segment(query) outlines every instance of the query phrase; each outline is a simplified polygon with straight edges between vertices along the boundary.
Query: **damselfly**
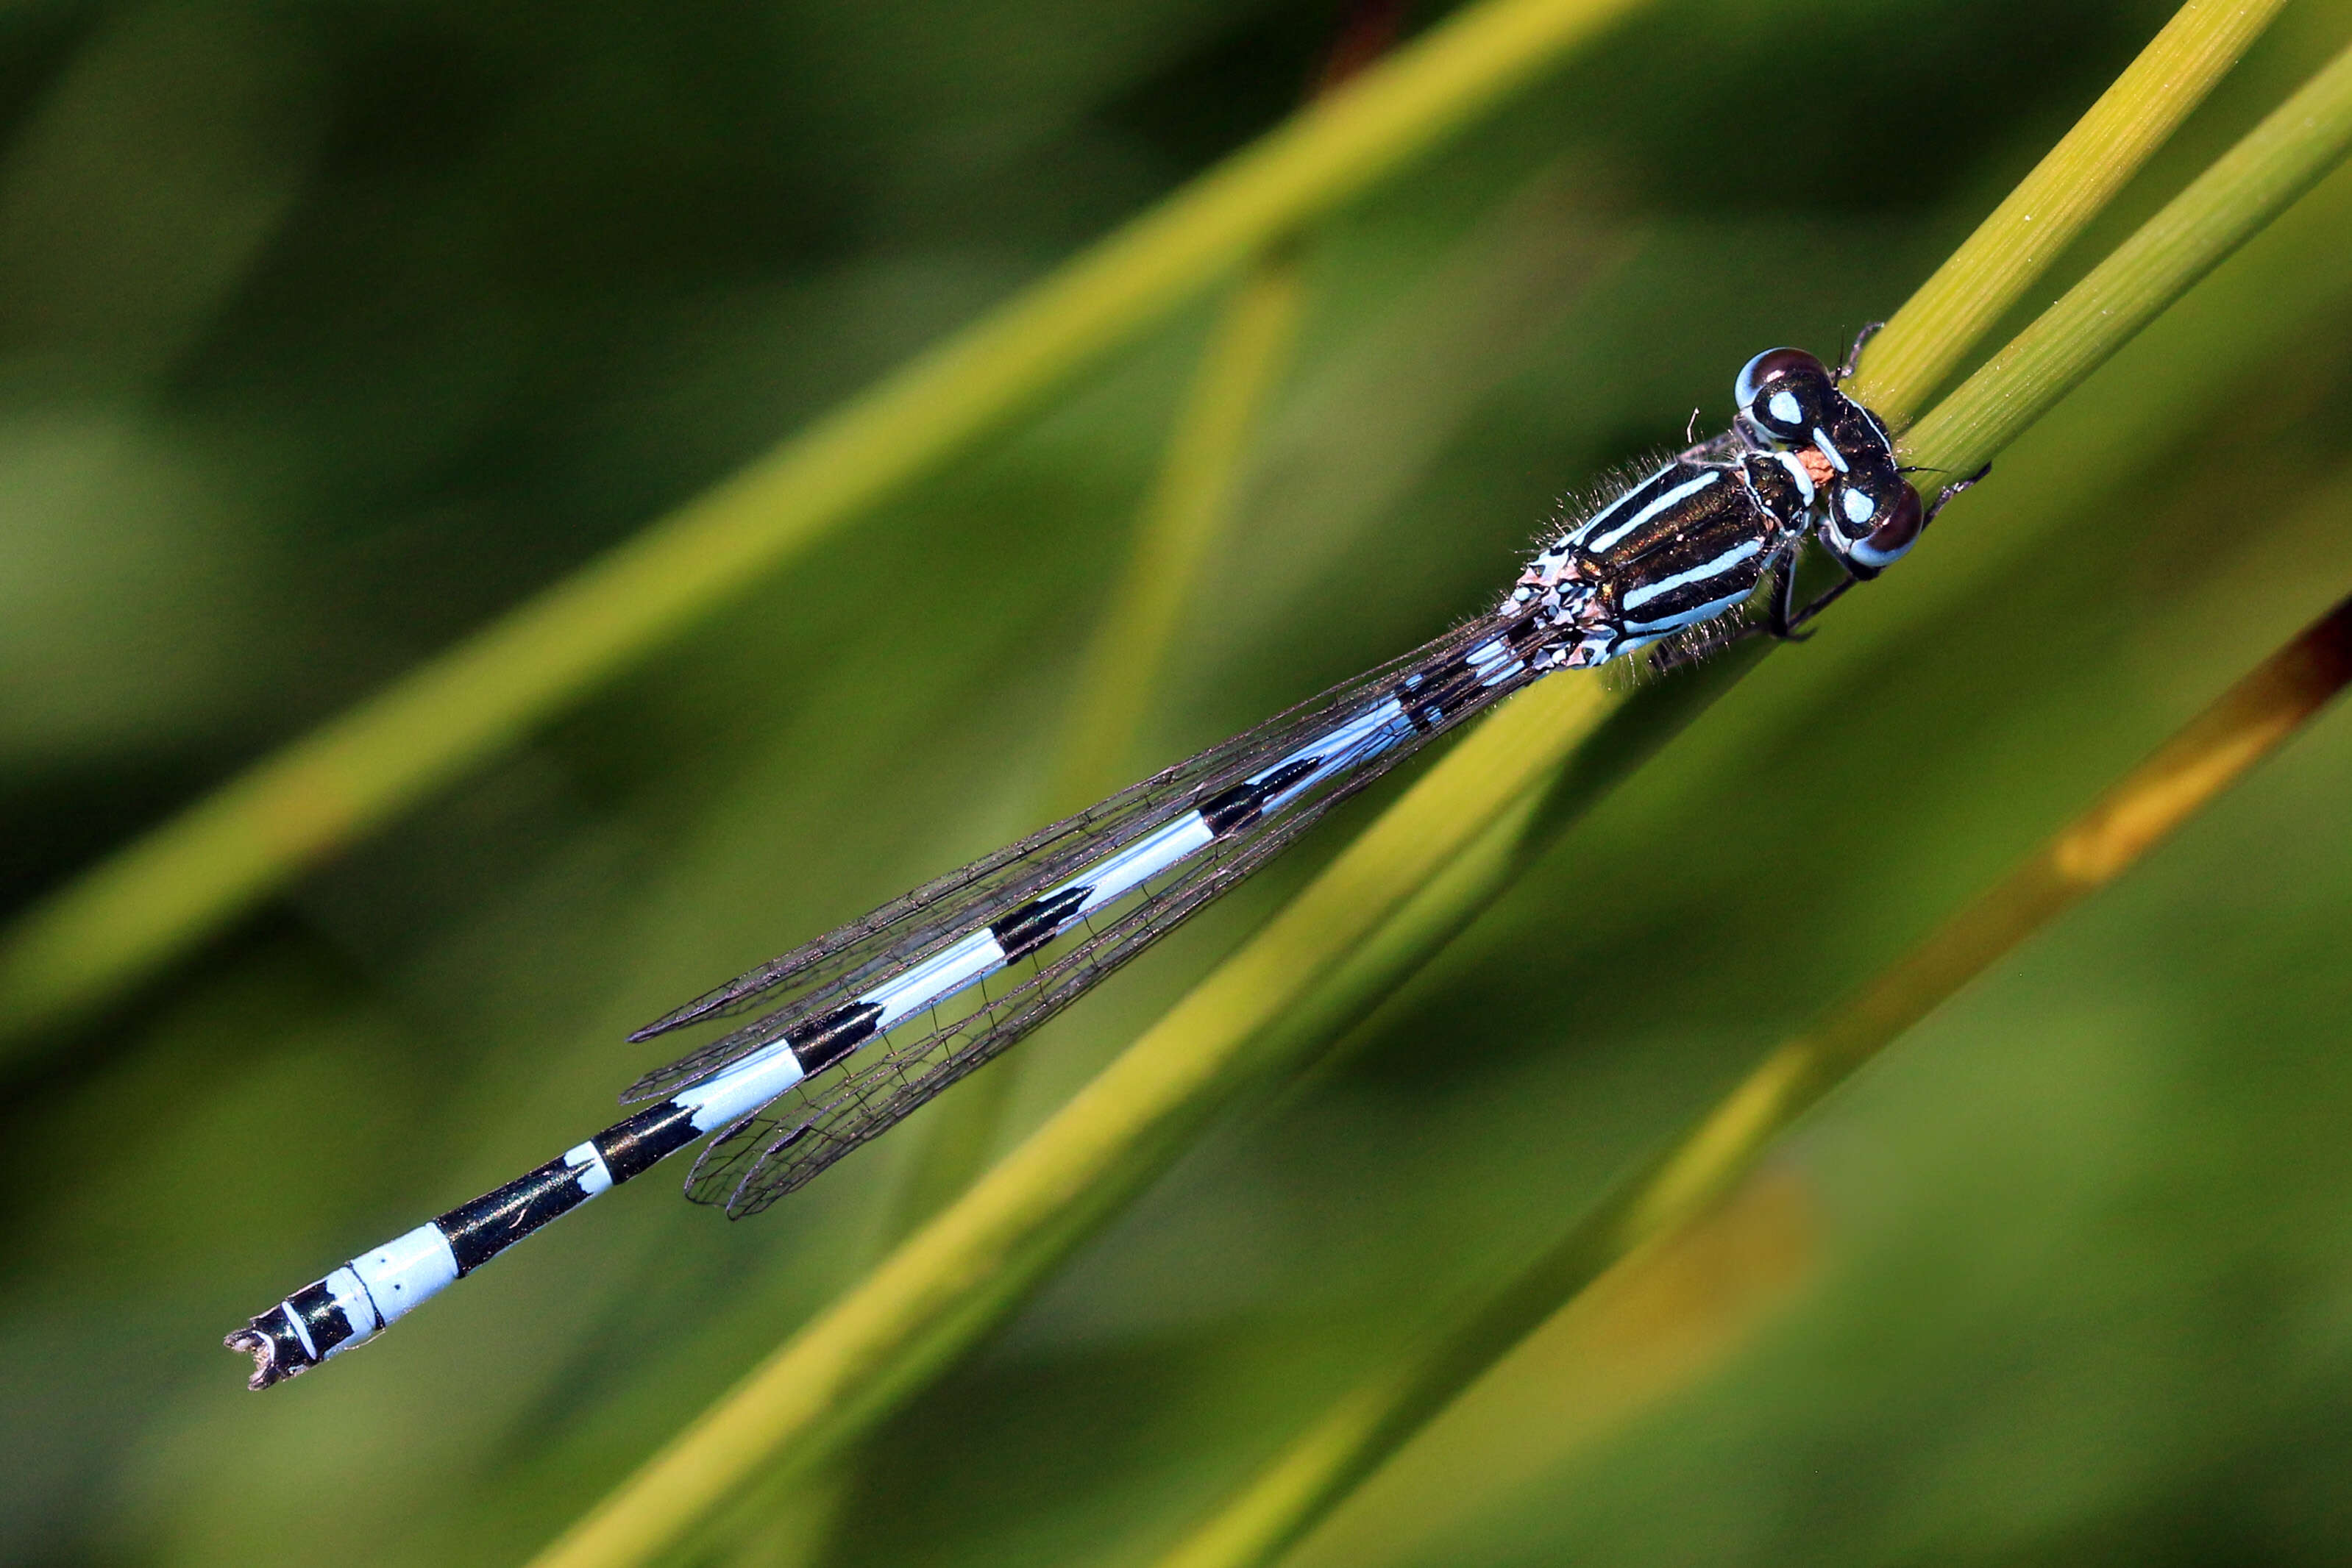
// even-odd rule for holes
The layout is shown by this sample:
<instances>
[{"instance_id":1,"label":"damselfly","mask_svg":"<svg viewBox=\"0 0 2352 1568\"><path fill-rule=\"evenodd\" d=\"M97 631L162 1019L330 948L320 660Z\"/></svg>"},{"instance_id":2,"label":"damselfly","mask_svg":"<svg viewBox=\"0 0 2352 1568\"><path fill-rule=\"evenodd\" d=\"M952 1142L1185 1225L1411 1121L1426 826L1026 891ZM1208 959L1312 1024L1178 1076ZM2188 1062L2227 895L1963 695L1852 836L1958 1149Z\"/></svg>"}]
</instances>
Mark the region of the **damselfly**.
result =
<instances>
[{"instance_id":1,"label":"damselfly","mask_svg":"<svg viewBox=\"0 0 2352 1568\"><path fill-rule=\"evenodd\" d=\"M1755 357L1736 378L1733 428L1680 453L1593 511L1566 521L1490 612L1421 648L1007 848L948 874L738 978L635 1031L635 1040L722 1019L759 1015L631 1085L622 1099L650 1104L535 1170L334 1270L226 1337L257 1363L249 1385L263 1389L351 1348L559 1215L709 1135L686 1182L688 1196L740 1217L764 1208L1040 1025L1420 746L1548 673L1596 666L1686 635L1767 594L1759 629L1787 638L1824 602L1905 554L1933 515L1897 468L1888 429L1810 353L1780 348ZM1797 556L1811 537L1844 572L1837 585L1799 612L1794 603Z\"/></svg>"}]
</instances>

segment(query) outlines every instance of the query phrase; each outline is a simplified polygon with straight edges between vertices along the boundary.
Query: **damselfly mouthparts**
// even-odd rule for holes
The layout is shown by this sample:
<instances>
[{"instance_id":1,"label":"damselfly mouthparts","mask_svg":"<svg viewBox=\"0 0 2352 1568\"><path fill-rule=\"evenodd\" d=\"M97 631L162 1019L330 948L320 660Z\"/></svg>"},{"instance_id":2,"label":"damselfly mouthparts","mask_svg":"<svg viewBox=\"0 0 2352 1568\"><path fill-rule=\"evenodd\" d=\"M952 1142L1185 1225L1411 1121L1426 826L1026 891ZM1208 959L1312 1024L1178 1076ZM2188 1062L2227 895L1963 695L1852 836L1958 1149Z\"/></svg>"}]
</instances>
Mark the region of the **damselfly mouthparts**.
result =
<instances>
[{"instance_id":1,"label":"damselfly mouthparts","mask_svg":"<svg viewBox=\"0 0 2352 1568\"><path fill-rule=\"evenodd\" d=\"M758 1212L1024 1036L1291 841L1338 800L1370 783L1424 742L1550 671L1591 667L1654 646L1743 607L1769 582L1760 629L1786 638L1829 599L1909 550L1933 514L1898 471L1888 430L1811 354L1780 348L1758 356L1737 377L1734 427L1682 453L1553 537L1491 612L1404 656L759 967L635 1032L639 1040L727 1017L760 1015L634 1083L622 1098L651 1104L531 1172L334 1270L226 1337L257 1363L249 1385L263 1389L353 1346L547 1222L709 1134L687 1182L688 1196L740 1216ZM1793 601L1797 555L1810 537L1844 570L1839 585L1800 612Z\"/></svg>"}]
</instances>

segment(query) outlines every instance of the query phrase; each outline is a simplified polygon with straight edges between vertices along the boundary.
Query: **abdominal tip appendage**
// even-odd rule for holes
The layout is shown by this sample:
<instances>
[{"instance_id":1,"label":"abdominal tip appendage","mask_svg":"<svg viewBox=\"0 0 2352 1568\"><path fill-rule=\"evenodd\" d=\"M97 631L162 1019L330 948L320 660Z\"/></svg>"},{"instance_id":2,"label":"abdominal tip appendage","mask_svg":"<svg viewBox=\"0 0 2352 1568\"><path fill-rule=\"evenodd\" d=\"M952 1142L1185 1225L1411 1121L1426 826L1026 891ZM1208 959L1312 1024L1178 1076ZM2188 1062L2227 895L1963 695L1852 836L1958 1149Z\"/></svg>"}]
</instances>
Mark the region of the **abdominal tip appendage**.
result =
<instances>
[{"instance_id":1,"label":"abdominal tip appendage","mask_svg":"<svg viewBox=\"0 0 2352 1568\"><path fill-rule=\"evenodd\" d=\"M294 1375L305 1369L301 1366L285 1367L278 1364L274 1344L268 1335L249 1327L236 1331L225 1337L224 1343L228 1350L251 1354L256 1364L247 1383L248 1390L258 1392Z\"/></svg>"}]
</instances>

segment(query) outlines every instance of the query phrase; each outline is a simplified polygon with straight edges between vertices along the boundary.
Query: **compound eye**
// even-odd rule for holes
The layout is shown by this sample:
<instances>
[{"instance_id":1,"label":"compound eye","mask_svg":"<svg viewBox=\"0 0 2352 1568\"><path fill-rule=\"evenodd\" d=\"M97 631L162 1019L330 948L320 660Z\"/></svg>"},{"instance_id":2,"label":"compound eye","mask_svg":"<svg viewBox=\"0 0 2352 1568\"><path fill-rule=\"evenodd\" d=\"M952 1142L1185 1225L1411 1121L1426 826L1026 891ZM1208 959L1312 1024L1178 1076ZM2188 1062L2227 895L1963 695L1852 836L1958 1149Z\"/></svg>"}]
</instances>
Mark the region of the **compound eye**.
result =
<instances>
[{"instance_id":1,"label":"compound eye","mask_svg":"<svg viewBox=\"0 0 2352 1568\"><path fill-rule=\"evenodd\" d=\"M1906 483L1898 483L1896 495L1891 507L1884 508L1884 517L1850 550L1851 557L1874 571L1896 560L1916 543L1924 527L1924 511L1918 494Z\"/></svg>"},{"instance_id":2,"label":"compound eye","mask_svg":"<svg viewBox=\"0 0 2352 1568\"><path fill-rule=\"evenodd\" d=\"M1735 395L1742 413L1760 429L1778 439L1792 442L1809 439L1814 426L1825 416L1831 387L1829 374L1817 357L1799 349L1778 348L1758 355L1742 369L1735 382Z\"/></svg>"},{"instance_id":3,"label":"compound eye","mask_svg":"<svg viewBox=\"0 0 2352 1568\"><path fill-rule=\"evenodd\" d=\"M1762 352L1751 359L1736 378L1735 394L1739 405L1744 406L1753 402L1759 390L1769 382L1794 373L1805 374L1826 381L1828 377L1826 369L1816 356L1800 349L1782 347Z\"/></svg>"},{"instance_id":4,"label":"compound eye","mask_svg":"<svg viewBox=\"0 0 2352 1568\"><path fill-rule=\"evenodd\" d=\"M1900 487L1896 501L1889 515L1874 529L1864 543L1870 548L1893 559L1909 549L1917 539L1924 527L1924 511L1920 497L1909 484L1904 483Z\"/></svg>"}]
</instances>

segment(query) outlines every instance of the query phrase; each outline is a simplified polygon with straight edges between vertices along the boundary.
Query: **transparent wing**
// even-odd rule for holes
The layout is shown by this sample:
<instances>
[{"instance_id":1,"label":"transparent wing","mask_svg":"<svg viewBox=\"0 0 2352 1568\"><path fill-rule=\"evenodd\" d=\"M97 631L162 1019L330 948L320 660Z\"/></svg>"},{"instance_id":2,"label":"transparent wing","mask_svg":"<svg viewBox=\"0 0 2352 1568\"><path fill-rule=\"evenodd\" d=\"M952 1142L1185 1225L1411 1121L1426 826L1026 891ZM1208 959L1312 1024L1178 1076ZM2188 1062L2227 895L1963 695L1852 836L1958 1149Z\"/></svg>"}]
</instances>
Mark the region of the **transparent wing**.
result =
<instances>
[{"instance_id":1,"label":"transparent wing","mask_svg":"<svg viewBox=\"0 0 2352 1568\"><path fill-rule=\"evenodd\" d=\"M1311 737L1412 670L1452 659L1496 632L1506 622L1482 617L1391 663L1348 681L1268 721L990 855L972 862L736 978L634 1032L636 1040L764 1008L761 1017L637 1079L621 1095L624 1103L659 1100L772 1043L800 1025L920 964L964 936L1014 910L1087 866L1142 837Z\"/></svg>"},{"instance_id":2,"label":"transparent wing","mask_svg":"<svg viewBox=\"0 0 2352 1568\"><path fill-rule=\"evenodd\" d=\"M1330 773L1328 787L1217 841L1112 912L1097 916L1045 954L997 976L992 982L907 1023L719 1134L705 1147L686 1182L689 1198L723 1207L733 1218L761 1211L1038 1027L1121 965L1286 846L1338 801L1371 782L1423 743L1535 678L1524 674L1477 692L1422 733ZM1443 639L1419 657L1445 659L1478 640ZM1357 703L1364 689L1350 684Z\"/></svg>"}]
</instances>

